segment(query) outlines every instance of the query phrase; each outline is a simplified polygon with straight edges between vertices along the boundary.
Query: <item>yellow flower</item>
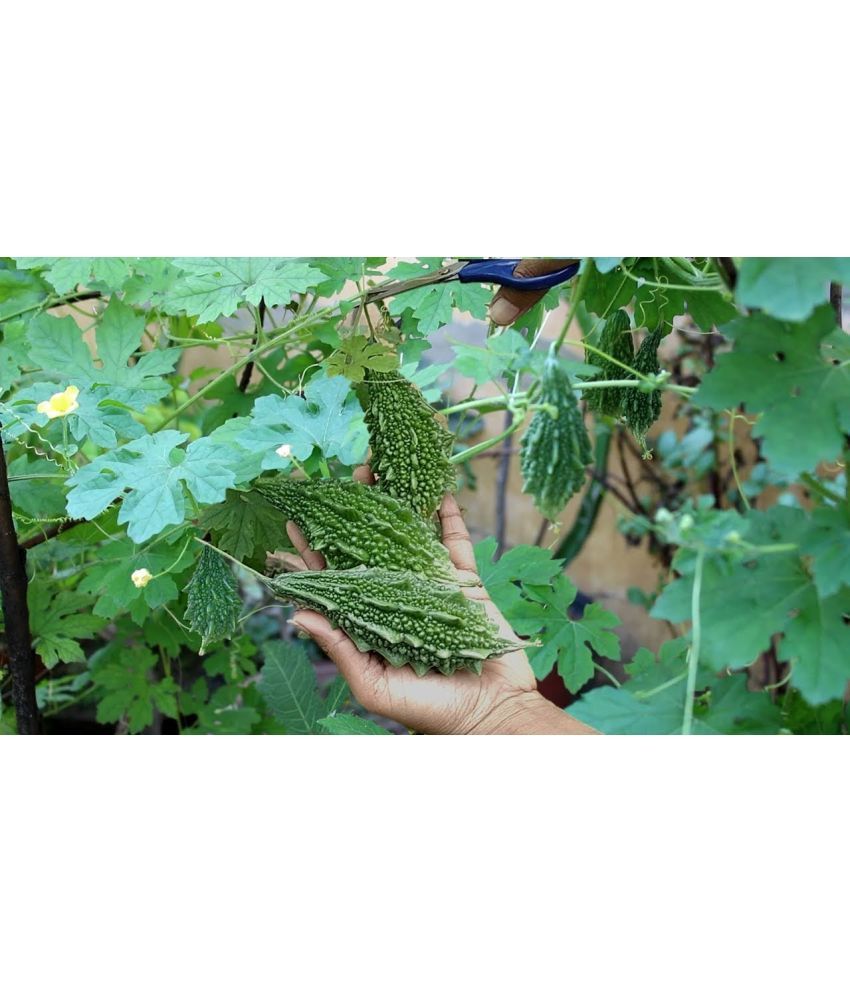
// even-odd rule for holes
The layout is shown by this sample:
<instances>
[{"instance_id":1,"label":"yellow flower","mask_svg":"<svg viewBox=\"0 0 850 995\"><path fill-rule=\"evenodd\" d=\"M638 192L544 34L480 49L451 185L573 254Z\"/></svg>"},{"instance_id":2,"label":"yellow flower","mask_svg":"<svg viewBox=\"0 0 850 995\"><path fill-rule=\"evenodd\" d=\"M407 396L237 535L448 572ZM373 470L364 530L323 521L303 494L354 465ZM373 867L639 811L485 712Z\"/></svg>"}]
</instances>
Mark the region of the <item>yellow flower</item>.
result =
<instances>
[{"instance_id":1,"label":"yellow flower","mask_svg":"<svg viewBox=\"0 0 850 995\"><path fill-rule=\"evenodd\" d=\"M140 588L144 587L153 579L153 575L145 568L134 570L131 575L131 579L135 587Z\"/></svg>"},{"instance_id":2,"label":"yellow flower","mask_svg":"<svg viewBox=\"0 0 850 995\"><path fill-rule=\"evenodd\" d=\"M64 391L53 394L48 401L40 402L37 406L37 412L47 414L49 419L66 416L80 407L76 399L80 391L76 386L70 385Z\"/></svg>"},{"instance_id":3,"label":"yellow flower","mask_svg":"<svg viewBox=\"0 0 850 995\"><path fill-rule=\"evenodd\" d=\"M292 450L290 444L283 444L275 450L276 454L281 457L286 459L290 458L292 454Z\"/></svg>"}]
</instances>

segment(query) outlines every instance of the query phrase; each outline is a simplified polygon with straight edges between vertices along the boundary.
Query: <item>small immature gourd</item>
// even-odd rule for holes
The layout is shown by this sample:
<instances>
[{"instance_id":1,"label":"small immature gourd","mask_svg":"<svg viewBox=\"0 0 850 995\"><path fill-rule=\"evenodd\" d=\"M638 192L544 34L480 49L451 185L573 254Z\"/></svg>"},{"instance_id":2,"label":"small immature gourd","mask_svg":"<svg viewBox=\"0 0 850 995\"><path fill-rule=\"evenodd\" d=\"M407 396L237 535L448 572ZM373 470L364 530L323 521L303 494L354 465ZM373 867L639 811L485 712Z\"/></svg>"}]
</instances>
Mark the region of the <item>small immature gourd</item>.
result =
<instances>
[{"instance_id":1,"label":"small immature gourd","mask_svg":"<svg viewBox=\"0 0 850 995\"><path fill-rule=\"evenodd\" d=\"M561 513L567 502L583 485L586 479L585 468L593 459L591 445L580 409L568 376L554 352L550 351L545 363L539 400L545 407L536 411L522 440L520 462L523 481L523 491L531 494L537 507L545 517L554 520Z\"/></svg>"},{"instance_id":2,"label":"small immature gourd","mask_svg":"<svg viewBox=\"0 0 850 995\"><path fill-rule=\"evenodd\" d=\"M607 318L600 333L599 350L633 368L634 354L629 315L620 308ZM597 414L616 417L621 413L623 401L628 388L616 387L610 387L597 390L588 390L584 395L589 409ZM621 380L632 376L622 367L607 359L598 358L594 355L590 358L600 369L600 373L594 380Z\"/></svg>"},{"instance_id":3,"label":"small immature gourd","mask_svg":"<svg viewBox=\"0 0 850 995\"><path fill-rule=\"evenodd\" d=\"M415 514L408 506L377 488L349 480L296 480L284 473L272 478L260 478L252 486L264 499L300 528L313 549L322 552L329 568L347 569L362 565L392 569L409 569L423 576L452 581L455 577L447 549L437 538L434 528Z\"/></svg>"},{"instance_id":4,"label":"small immature gourd","mask_svg":"<svg viewBox=\"0 0 850 995\"><path fill-rule=\"evenodd\" d=\"M408 571L394 571L362 567L343 571L307 571L281 575L266 582L279 598L318 611L343 630L362 652L376 651L396 668L408 664L421 677L431 669L447 675L462 670L481 674L483 660L522 648L521 644L504 639L479 602L466 598L458 587L424 579Z\"/></svg>"},{"instance_id":5,"label":"small immature gourd","mask_svg":"<svg viewBox=\"0 0 850 995\"><path fill-rule=\"evenodd\" d=\"M660 416L662 404L661 390L646 391L634 386L625 390L622 413L624 420L640 445L646 455L646 433ZM634 360L633 367L636 371L645 374L656 374L661 371L657 354L663 330L659 327L646 335L638 350Z\"/></svg>"},{"instance_id":6,"label":"small immature gourd","mask_svg":"<svg viewBox=\"0 0 850 995\"><path fill-rule=\"evenodd\" d=\"M380 489L405 503L423 518L430 518L438 507L445 492L455 488L455 471L449 460L453 446L453 435L437 418L436 414L416 387L397 372L381 372L369 370L364 382L367 398L364 413L370 439L371 452L370 465Z\"/></svg>"}]
</instances>

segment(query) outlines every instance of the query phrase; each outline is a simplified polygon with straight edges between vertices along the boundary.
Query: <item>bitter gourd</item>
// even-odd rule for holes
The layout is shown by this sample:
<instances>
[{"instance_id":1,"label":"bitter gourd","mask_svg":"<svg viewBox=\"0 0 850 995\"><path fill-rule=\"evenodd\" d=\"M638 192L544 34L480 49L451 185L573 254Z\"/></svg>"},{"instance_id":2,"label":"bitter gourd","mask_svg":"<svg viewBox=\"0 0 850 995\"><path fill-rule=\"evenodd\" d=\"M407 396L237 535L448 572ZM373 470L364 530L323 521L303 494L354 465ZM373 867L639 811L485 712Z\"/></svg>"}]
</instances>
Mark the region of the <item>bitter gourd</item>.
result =
<instances>
[{"instance_id":1,"label":"bitter gourd","mask_svg":"<svg viewBox=\"0 0 850 995\"><path fill-rule=\"evenodd\" d=\"M184 617L189 623L191 630L200 634L202 639L200 651L202 655L209 644L231 636L236 626L242 604L237 592L237 585L232 573L222 557L214 548L204 545L195 570L187 588L187 607Z\"/></svg>"},{"instance_id":2,"label":"bitter gourd","mask_svg":"<svg viewBox=\"0 0 850 995\"><path fill-rule=\"evenodd\" d=\"M607 318L601 331L598 348L612 357L629 366L633 366L634 354L629 315L621 308ZM609 387L596 390L590 390L584 395L589 409L598 414L616 417L621 413L624 397L628 388ZM590 360L600 367L600 373L594 380L621 380L632 376L622 367L607 359L595 358L595 353Z\"/></svg>"},{"instance_id":3,"label":"bitter gourd","mask_svg":"<svg viewBox=\"0 0 850 995\"><path fill-rule=\"evenodd\" d=\"M270 504L279 510L302 530L312 549L322 552L329 568L347 569L362 565L395 569L408 569L424 576L452 581L455 577L447 550L437 538L434 528L420 518L407 506L387 493L352 480L299 480L283 474L273 478L260 478L252 487Z\"/></svg>"},{"instance_id":4,"label":"bitter gourd","mask_svg":"<svg viewBox=\"0 0 850 995\"><path fill-rule=\"evenodd\" d=\"M479 602L466 598L458 587L424 579L410 572L360 567L344 571L307 571L281 575L266 582L277 596L298 606L318 611L346 633L360 650L377 652L395 667L409 665L421 677L431 669L447 675L463 669L480 675L484 660L520 648L522 644L504 639Z\"/></svg>"},{"instance_id":5,"label":"bitter gourd","mask_svg":"<svg viewBox=\"0 0 850 995\"><path fill-rule=\"evenodd\" d=\"M364 382L367 398L364 414L370 438L371 453L370 464L380 489L404 502L423 518L430 518L438 507L445 492L455 487L455 471L449 460L453 446L453 434L437 420L436 414L416 387L397 372L379 372L369 370Z\"/></svg>"},{"instance_id":6,"label":"bitter gourd","mask_svg":"<svg viewBox=\"0 0 850 995\"><path fill-rule=\"evenodd\" d=\"M646 433L660 415L662 406L661 391L657 390L647 391L635 387L625 389L622 412L623 418L646 456ZM634 359L633 368L638 372L646 374L658 374L661 370L657 355L658 348L662 335L662 328L659 327L646 335Z\"/></svg>"},{"instance_id":7,"label":"bitter gourd","mask_svg":"<svg viewBox=\"0 0 850 995\"><path fill-rule=\"evenodd\" d=\"M544 366L539 402L547 407L536 411L522 440L520 462L523 481L523 491L531 494L537 507L546 518L555 519L563 509L567 502L582 486L585 480L585 467L593 461L590 440L569 378L552 349Z\"/></svg>"}]
</instances>

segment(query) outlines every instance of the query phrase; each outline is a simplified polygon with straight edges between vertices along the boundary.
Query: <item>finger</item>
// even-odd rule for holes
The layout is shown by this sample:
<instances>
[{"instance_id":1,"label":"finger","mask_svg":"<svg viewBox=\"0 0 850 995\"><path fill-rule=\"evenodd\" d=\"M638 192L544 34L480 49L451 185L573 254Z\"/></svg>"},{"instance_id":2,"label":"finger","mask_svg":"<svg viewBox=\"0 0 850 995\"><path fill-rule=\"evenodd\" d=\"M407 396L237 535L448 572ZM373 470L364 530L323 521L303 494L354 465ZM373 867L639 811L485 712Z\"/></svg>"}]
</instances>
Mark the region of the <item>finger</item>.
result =
<instances>
[{"instance_id":1,"label":"finger","mask_svg":"<svg viewBox=\"0 0 850 995\"><path fill-rule=\"evenodd\" d=\"M439 512L442 530L442 541L448 550L453 564L459 570L472 572L477 575L476 564L473 550L469 535L454 496L448 493L444 496Z\"/></svg>"},{"instance_id":2,"label":"finger","mask_svg":"<svg viewBox=\"0 0 850 995\"><path fill-rule=\"evenodd\" d=\"M510 325L520 316L529 310L544 296L547 291L526 291L502 287L494 297L489 310L490 320L497 325ZM570 259L523 259L517 266L514 272L516 276L538 276L554 272L577 261Z\"/></svg>"},{"instance_id":3,"label":"finger","mask_svg":"<svg viewBox=\"0 0 850 995\"><path fill-rule=\"evenodd\" d=\"M356 468L352 474L352 478L357 481L364 484L371 485L375 483L375 479L370 467L367 465L363 465Z\"/></svg>"},{"instance_id":4,"label":"finger","mask_svg":"<svg viewBox=\"0 0 850 995\"><path fill-rule=\"evenodd\" d=\"M323 570L326 566L326 561L322 554L311 549L307 540L300 528L293 521L287 521L286 526L287 535L292 543L300 554L309 570Z\"/></svg>"},{"instance_id":5,"label":"finger","mask_svg":"<svg viewBox=\"0 0 850 995\"><path fill-rule=\"evenodd\" d=\"M285 552L275 553L274 566L281 570L294 571L302 571L310 569L304 559L300 556L296 554ZM269 565L267 558L267 566Z\"/></svg>"},{"instance_id":6,"label":"finger","mask_svg":"<svg viewBox=\"0 0 850 995\"><path fill-rule=\"evenodd\" d=\"M349 684L355 697L364 707L371 708L376 702L376 689L384 679L384 668L373 655L359 650L343 630L336 628L321 614L307 610L299 610L292 617L292 623L302 631L306 632L336 665Z\"/></svg>"}]
</instances>

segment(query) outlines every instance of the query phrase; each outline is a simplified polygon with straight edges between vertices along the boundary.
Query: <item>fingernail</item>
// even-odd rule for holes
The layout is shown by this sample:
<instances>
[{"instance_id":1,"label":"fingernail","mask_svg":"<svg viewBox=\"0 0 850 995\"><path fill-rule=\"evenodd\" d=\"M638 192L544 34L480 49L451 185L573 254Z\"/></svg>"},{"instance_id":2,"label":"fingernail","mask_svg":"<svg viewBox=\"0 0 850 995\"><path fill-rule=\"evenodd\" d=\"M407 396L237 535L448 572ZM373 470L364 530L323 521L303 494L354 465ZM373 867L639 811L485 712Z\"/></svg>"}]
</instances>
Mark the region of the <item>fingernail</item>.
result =
<instances>
[{"instance_id":1,"label":"fingernail","mask_svg":"<svg viewBox=\"0 0 850 995\"><path fill-rule=\"evenodd\" d=\"M509 325L514 321L519 313L520 309L508 300L504 298L500 298L491 304L489 311L490 318L495 324L502 325Z\"/></svg>"}]
</instances>

